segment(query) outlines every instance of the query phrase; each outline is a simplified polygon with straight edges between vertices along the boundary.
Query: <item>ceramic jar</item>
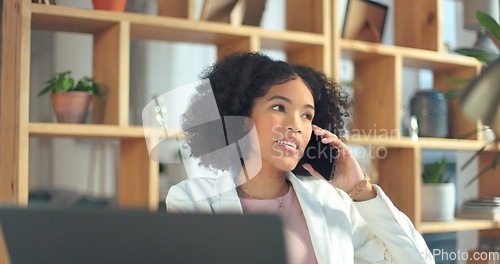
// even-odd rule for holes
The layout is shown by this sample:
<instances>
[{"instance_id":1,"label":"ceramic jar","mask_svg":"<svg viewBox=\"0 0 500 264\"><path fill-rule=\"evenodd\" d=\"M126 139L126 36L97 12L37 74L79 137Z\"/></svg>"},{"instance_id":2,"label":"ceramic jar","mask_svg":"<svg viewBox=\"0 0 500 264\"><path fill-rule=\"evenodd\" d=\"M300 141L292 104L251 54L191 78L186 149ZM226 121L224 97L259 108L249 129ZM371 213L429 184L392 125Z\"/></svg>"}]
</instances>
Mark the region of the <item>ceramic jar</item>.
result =
<instances>
[{"instance_id":1,"label":"ceramic jar","mask_svg":"<svg viewBox=\"0 0 500 264\"><path fill-rule=\"evenodd\" d=\"M411 98L410 107L411 116L412 115L416 117L418 125L418 136L425 137L433 137L444 138L448 136L448 108L446 98L443 93L437 90L424 90L416 92L414 96Z\"/></svg>"}]
</instances>

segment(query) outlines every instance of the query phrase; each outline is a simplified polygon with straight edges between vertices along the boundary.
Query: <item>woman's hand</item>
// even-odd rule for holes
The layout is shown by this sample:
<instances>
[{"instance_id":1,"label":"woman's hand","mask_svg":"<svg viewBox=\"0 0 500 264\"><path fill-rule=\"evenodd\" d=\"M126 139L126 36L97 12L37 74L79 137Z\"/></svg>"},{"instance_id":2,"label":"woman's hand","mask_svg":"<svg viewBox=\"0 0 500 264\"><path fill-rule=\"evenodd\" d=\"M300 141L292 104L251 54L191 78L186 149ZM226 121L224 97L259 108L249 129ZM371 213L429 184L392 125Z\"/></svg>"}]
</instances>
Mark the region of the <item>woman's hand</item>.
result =
<instances>
[{"instance_id":1,"label":"woman's hand","mask_svg":"<svg viewBox=\"0 0 500 264\"><path fill-rule=\"evenodd\" d=\"M338 149L338 151L333 179L329 183L347 192L351 191L352 189L364 179L364 175L359 164L346 145L335 135L331 132L323 129L313 124L312 128L314 134L321 137L321 143L328 144ZM310 164L305 164L302 166L314 176L319 178L324 179ZM368 194L367 199L372 198L376 196L376 192L373 196ZM373 194L372 187L368 190ZM361 196L364 193L360 193Z\"/></svg>"}]
</instances>

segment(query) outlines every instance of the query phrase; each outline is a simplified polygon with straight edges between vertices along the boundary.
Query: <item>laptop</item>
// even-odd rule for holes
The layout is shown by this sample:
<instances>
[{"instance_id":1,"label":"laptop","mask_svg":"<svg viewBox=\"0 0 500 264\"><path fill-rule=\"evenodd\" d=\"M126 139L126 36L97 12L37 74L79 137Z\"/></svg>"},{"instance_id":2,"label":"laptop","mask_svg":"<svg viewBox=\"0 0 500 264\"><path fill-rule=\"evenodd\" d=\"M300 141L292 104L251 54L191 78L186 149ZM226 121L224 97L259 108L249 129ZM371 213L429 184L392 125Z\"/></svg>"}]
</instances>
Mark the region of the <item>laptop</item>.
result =
<instances>
[{"instance_id":1,"label":"laptop","mask_svg":"<svg viewBox=\"0 0 500 264\"><path fill-rule=\"evenodd\" d=\"M28 209L0 209L0 222L10 262L14 264L23 263L218 263L286 263L282 225L280 217L276 215L228 215L186 214L154 213L145 211L123 210Z\"/></svg>"}]
</instances>

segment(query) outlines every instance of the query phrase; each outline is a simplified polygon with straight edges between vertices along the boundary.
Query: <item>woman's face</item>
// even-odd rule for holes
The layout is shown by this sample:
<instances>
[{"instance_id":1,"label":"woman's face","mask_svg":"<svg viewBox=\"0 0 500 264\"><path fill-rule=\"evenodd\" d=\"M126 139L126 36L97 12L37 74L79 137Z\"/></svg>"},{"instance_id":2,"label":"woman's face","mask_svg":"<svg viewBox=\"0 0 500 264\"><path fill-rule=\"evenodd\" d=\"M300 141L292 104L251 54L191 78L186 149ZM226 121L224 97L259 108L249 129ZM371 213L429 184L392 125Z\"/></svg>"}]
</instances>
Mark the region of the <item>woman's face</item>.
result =
<instances>
[{"instance_id":1,"label":"woman's face","mask_svg":"<svg viewBox=\"0 0 500 264\"><path fill-rule=\"evenodd\" d=\"M255 123L259 141L262 160L262 169L269 172L286 172L294 169L304 152L312 133L312 122L314 115L314 99L309 89L301 78L293 80L277 85L271 87L265 96L256 99L250 116Z\"/></svg>"}]
</instances>

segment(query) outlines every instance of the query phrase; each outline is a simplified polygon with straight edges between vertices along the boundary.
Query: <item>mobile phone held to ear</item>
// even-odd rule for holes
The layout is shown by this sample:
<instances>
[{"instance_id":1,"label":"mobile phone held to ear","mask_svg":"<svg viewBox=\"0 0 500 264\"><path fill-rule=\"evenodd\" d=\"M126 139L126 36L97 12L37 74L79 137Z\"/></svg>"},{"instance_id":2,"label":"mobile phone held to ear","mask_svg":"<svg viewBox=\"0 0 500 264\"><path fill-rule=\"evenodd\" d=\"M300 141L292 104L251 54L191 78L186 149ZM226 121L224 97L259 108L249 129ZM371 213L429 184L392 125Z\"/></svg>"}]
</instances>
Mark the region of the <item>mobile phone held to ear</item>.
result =
<instances>
[{"instance_id":1,"label":"mobile phone held to ear","mask_svg":"<svg viewBox=\"0 0 500 264\"><path fill-rule=\"evenodd\" d=\"M303 156L300 160L296 167L292 172L296 175L301 175L312 176L307 170L302 167L303 164L309 164L327 180L332 180L335 167L335 161L337 157L338 153L338 149L327 144L321 143L321 137L317 136L313 134L304 152Z\"/></svg>"}]
</instances>

